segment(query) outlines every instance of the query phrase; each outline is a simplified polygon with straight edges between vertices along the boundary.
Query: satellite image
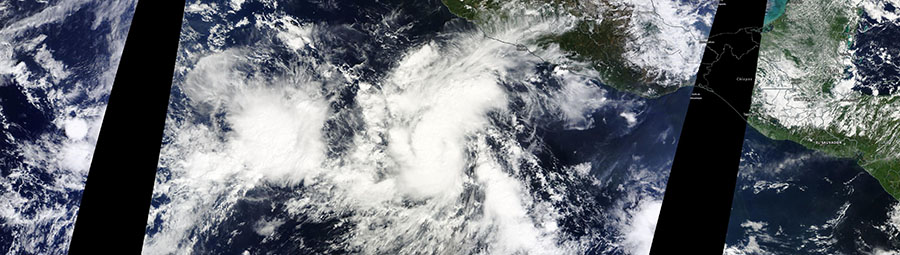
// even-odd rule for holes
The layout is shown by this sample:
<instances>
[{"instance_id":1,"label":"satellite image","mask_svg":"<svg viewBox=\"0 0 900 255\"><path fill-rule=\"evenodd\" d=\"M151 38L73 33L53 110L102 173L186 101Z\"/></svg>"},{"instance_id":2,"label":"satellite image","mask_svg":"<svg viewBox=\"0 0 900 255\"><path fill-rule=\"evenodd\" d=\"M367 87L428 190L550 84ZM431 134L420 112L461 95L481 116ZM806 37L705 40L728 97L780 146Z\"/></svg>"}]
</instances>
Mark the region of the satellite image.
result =
<instances>
[{"instance_id":1,"label":"satellite image","mask_svg":"<svg viewBox=\"0 0 900 255\"><path fill-rule=\"evenodd\" d=\"M141 252L145 254L649 254L678 143L707 44L717 7L729 0L388 0L366 1L314 0L186 0L156 177ZM762 28L755 84L743 147L723 254L900 254L900 64L900 2L893 0L769 0ZM137 1L53 0L0 0L0 254L67 254L98 136Z\"/></svg>"},{"instance_id":2,"label":"satellite image","mask_svg":"<svg viewBox=\"0 0 900 255\"><path fill-rule=\"evenodd\" d=\"M688 102L692 84L714 12L714 2L698 1L413 1L273 1L189 2L186 10L163 146L143 252L147 254L195 253L199 254L316 253L406 254L646 254L649 249L674 151Z\"/></svg>"},{"instance_id":3,"label":"satellite image","mask_svg":"<svg viewBox=\"0 0 900 255\"><path fill-rule=\"evenodd\" d=\"M772 0L766 16L751 113L739 175L728 233L726 254L900 254L900 141L900 68L893 62L900 54L896 39L900 34L897 21L900 3L888 1Z\"/></svg>"},{"instance_id":4,"label":"satellite image","mask_svg":"<svg viewBox=\"0 0 900 255\"><path fill-rule=\"evenodd\" d=\"M134 10L135 1L0 1L0 254L65 254L68 246L103 115Z\"/></svg>"}]
</instances>

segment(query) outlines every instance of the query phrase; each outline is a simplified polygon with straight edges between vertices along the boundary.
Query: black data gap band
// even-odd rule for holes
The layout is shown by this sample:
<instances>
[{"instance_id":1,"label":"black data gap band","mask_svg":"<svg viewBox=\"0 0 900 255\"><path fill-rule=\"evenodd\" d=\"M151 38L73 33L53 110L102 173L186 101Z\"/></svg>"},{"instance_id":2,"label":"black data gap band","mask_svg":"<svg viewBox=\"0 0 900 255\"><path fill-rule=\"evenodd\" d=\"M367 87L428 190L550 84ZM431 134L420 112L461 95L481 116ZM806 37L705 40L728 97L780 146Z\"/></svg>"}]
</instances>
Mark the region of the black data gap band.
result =
<instances>
[{"instance_id":1,"label":"black data gap band","mask_svg":"<svg viewBox=\"0 0 900 255\"><path fill-rule=\"evenodd\" d=\"M141 250L155 177L177 50L185 1L144 1L137 4L103 121L74 228L69 254L139 254Z\"/></svg>"},{"instance_id":2,"label":"black data gap band","mask_svg":"<svg viewBox=\"0 0 900 255\"><path fill-rule=\"evenodd\" d=\"M651 249L651 254L722 254L726 236L735 185L746 127L746 117L749 111L757 64L761 28L763 24L767 0L721 0L717 10L698 73L673 163Z\"/></svg>"}]
</instances>

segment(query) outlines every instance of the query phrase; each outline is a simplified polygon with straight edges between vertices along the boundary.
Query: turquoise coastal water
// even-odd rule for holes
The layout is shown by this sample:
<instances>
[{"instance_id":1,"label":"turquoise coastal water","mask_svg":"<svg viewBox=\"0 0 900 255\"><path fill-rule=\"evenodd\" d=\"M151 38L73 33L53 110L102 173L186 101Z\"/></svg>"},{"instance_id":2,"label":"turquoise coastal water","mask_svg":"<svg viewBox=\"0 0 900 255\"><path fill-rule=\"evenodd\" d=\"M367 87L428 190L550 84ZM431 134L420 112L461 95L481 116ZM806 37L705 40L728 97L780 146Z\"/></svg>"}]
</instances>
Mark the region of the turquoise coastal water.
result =
<instances>
[{"instance_id":1,"label":"turquoise coastal water","mask_svg":"<svg viewBox=\"0 0 900 255\"><path fill-rule=\"evenodd\" d=\"M767 11L765 16L764 25L768 25L779 17L784 13L787 0L768 0L767 7Z\"/></svg>"}]
</instances>

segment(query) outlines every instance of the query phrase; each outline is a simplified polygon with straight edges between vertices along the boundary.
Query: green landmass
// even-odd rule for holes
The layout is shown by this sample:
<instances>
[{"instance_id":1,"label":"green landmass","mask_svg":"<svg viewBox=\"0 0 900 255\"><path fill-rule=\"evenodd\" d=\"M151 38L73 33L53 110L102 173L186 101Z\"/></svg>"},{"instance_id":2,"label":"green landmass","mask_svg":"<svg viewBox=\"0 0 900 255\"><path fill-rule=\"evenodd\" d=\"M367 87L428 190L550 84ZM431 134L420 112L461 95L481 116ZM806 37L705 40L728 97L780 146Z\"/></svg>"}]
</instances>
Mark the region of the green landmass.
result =
<instances>
[{"instance_id":1,"label":"green landmass","mask_svg":"<svg viewBox=\"0 0 900 255\"><path fill-rule=\"evenodd\" d=\"M790 140L833 156L857 159L860 165L876 178L887 192L896 198L900 198L900 116L891 112L900 112L900 96L868 96L854 91L836 90L844 79L843 74L851 57L848 50L853 44L861 9L839 0L789 0L782 15L765 27L760 47L760 60L749 124L772 139ZM556 45L572 59L589 63L591 68L599 72L603 82L617 89L649 97L661 96L681 86L660 86L647 76L648 71L627 62L624 57L626 43L635 36L626 32L632 10L605 0L594 2L574 0L529 0L511 1L489 0L441 0L451 12L476 24L484 30L490 31L493 26L522 15L516 11L526 9L535 10L543 16L571 15L579 19L571 30L548 34L532 42L541 47ZM770 111L778 102L767 102L767 93L785 93L778 96L807 102L794 115L781 115L780 111ZM766 87L778 87L781 92L761 91Z\"/></svg>"},{"instance_id":2,"label":"green landmass","mask_svg":"<svg viewBox=\"0 0 900 255\"><path fill-rule=\"evenodd\" d=\"M749 124L769 138L794 141L804 146L833 156L857 159L860 165L876 178L885 190L895 198L900 198L900 116L900 95L872 96L849 90L836 91L836 87L844 78L844 72L853 61L848 48L853 45L853 36L862 10L846 2L834 0L805 0L801 1L788 1L784 14L764 29L760 49L760 62ZM806 103L788 108L778 108L778 104L789 104L788 100L795 100ZM771 102L772 94L785 101ZM786 110L798 112L785 114ZM774 87L779 90L764 90Z\"/></svg>"},{"instance_id":3,"label":"green landmass","mask_svg":"<svg viewBox=\"0 0 900 255\"><path fill-rule=\"evenodd\" d=\"M682 86L665 86L654 82L648 70L625 61L626 42L635 36L626 31L633 11L629 7L607 1L546 0L501 1L495 0L442 0L443 4L454 14L477 24L483 29L490 31L497 23L501 23L520 15L519 11L525 9L535 10L543 16L570 15L579 19L571 30L547 34L533 42L539 47L545 48L555 44L571 59L588 63L592 69L598 71L604 84L608 85L617 89L648 97L657 97L673 91Z\"/></svg>"}]
</instances>

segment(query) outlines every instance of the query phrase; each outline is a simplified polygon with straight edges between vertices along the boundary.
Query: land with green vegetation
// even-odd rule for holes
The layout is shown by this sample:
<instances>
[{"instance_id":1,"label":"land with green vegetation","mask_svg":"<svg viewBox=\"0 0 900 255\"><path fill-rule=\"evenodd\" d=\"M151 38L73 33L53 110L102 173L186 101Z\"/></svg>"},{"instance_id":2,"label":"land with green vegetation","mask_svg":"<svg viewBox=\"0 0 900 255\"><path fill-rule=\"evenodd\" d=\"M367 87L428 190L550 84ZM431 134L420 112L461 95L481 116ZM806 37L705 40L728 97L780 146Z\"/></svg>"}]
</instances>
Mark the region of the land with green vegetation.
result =
<instances>
[{"instance_id":1,"label":"land with green vegetation","mask_svg":"<svg viewBox=\"0 0 900 255\"><path fill-rule=\"evenodd\" d=\"M451 12L478 25L482 29L489 32L497 27L501 27L510 20L530 15L548 18L563 16L574 17L576 21L570 30L549 33L528 43L545 49L551 46L557 46L566 53L568 58L578 62L587 63L588 67L598 72L602 81L606 84L617 89L649 97L655 97L672 92L681 87L691 85L689 79L675 85L659 83L654 79L653 70L626 61L627 43L637 36L628 30L634 10L628 5L605 0L597 1L565 0L533 0L511 1L487 0L441 0ZM525 15L525 9L532 12Z\"/></svg>"},{"instance_id":2,"label":"land with green vegetation","mask_svg":"<svg viewBox=\"0 0 900 255\"><path fill-rule=\"evenodd\" d=\"M862 9L845 1L827 0L804 0L800 1L788 1L785 13L765 28L760 47L760 55L753 101L749 123L768 137L792 141L833 156L857 159L860 165L876 178L887 192L896 198L900 198L900 94L872 96L851 89L858 75L848 76L846 72L853 72L854 57L850 49L853 44Z\"/></svg>"},{"instance_id":3,"label":"land with green vegetation","mask_svg":"<svg viewBox=\"0 0 900 255\"><path fill-rule=\"evenodd\" d=\"M846 1L828 0L789 0L784 13L765 27L760 48L760 58L749 124L771 138L792 141L833 156L858 159L860 165L879 181L886 191L896 198L900 198L900 95L869 96L850 89L856 82L845 75L848 70L852 72L854 60L849 48L853 46L858 22L863 10ZM483 30L490 31L507 21L524 15L521 10L532 10L532 15L547 17L569 15L577 19L571 29L547 34L530 43L540 47L557 46L573 60L584 62L599 73L603 82L617 89L649 97L664 95L680 87L691 85L688 79L675 86L658 84L651 74L653 70L633 64L625 58L628 43L643 35L628 32L627 26L633 26L634 9L628 5L607 0L595 1L563 0L530 0L510 1L488 0L442 0L451 12L476 24ZM654 24L647 23L647 31L652 31Z\"/></svg>"}]
</instances>

